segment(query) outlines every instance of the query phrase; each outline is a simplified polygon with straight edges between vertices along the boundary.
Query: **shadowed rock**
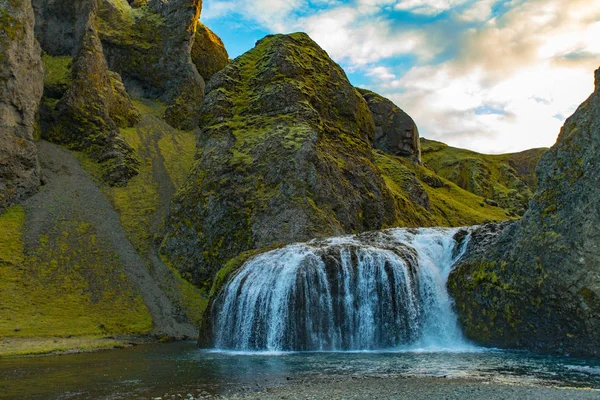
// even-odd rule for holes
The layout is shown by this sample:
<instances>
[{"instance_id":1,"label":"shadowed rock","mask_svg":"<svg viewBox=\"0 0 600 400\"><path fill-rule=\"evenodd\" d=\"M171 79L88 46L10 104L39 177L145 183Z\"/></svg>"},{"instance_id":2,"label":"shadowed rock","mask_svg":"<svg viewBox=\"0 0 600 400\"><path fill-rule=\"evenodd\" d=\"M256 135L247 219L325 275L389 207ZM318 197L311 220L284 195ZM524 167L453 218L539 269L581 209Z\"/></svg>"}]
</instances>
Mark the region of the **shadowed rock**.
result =
<instances>
[{"instance_id":1,"label":"shadowed rock","mask_svg":"<svg viewBox=\"0 0 600 400\"><path fill-rule=\"evenodd\" d=\"M16 1L0 0L0 212L13 203L24 199L36 192L40 185L40 169L37 156L37 151L33 142L35 116L43 90L43 73L40 48L34 37L34 16L30 1Z\"/></svg>"},{"instance_id":2,"label":"shadowed rock","mask_svg":"<svg viewBox=\"0 0 600 400\"><path fill-rule=\"evenodd\" d=\"M449 287L456 299L457 310L467 335L478 342L492 346L527 348L536 351L565 353L596 356L600 355L600 236L598 229L600 222L600 164L597 159L600 152L600 70L597 70L595 91L564 124L556 143L542 158L537 168L538 190L522 220L508 225L491 239L472 241L466 258L450 276ZM484 239L488 236L485 231L479 235Z\"/></svg>"},{"instance_id":3,"label":"shadowed rock","mask_svg":"<svg viewBox=\"0 0 600 400\"><path fill-rule=\"evenodd\" d=\"M420 162L421 156L420 144L418 128L412 118L388 99L368 90L362 89L358 89L367 102L372 113L375 126L375 136L373 142L374 147L387 153L392 155L412 158L416 161Z\"/></svg>"}]
</instances>

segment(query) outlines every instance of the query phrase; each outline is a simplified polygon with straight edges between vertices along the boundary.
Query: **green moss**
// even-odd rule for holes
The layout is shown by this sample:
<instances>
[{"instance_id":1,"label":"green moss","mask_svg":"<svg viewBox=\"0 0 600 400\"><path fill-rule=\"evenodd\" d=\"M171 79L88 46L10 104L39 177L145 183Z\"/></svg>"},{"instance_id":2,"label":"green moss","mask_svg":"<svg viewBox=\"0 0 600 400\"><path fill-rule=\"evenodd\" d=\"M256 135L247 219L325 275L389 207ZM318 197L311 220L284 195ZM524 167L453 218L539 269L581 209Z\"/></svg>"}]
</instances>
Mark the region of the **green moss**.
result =
<instances>
[{"instance_id":1,"label":"green moss","mask_svg":"<svg viewBox=\"0 0 600 400\"><path fill-rule=\"evenodd\" d=\"M149 258L154 246L154 237L158 223L162 216L161 212L167 207L170 199L161 194L170 188L177 189L184 182L193 163L196 150L196 138L194 133L175 130L160 119L166 107L162 103L139 99L133 102L143 117L141 123L134 128L120 129L127 144L134 150L136 155L141 161L138 175L131 179L124 187L109 187L101 184L101 188L119 214L121 223L129 238L141 255ZM165 258L164 263L170 270L170 275L157 277L161 286L174 305L182 310L190 321L198 323L207 303L205 294L182 277L181 273L170 265ZM95 164L81 153L79 157L83 167L100 181L100 172Z\"/></svg>"},{"instance_id":2,"label":"green moss","mask_svg":"<svg viewBox=\"0 0 600 400\"><path fill-rule=\"evenodd\" d=\"M460 188L455 184L436 175L431 171L410 161L400 157L396 157L377 151L375 155L375 161L382 173L388 188L393 195L396 203L396 220L392 226L406 226L410 227L423 226L462 226L479 224L491 221L501 221L509 218L504 210L484 204L483 198ZM423 207L410 198L411 186L419 185L426 193L429 200L429 210ZM434 188L429 183L433 181L437 182Z\"/></svg>"},{"instance_id":3,"label":"green moss","mask_svg":"<svg viewBox=\"0 0 600 400\"><path fill-rule=\"evenodd\" d=\"M92 226L82 221L66 221L58 224L50 235L41 237L38 243L25 254L23 247L22 237L26 215L21 207L13 207L0 217L0 305L0 337L42 337L68 335L78 336L83 335L136 334L149 332L152 326L150 315L137 291L124 274L115 254L105 250L106 244L99 242Z\"/></svg>"},{"instance_id":4,"label":"green moss","mask_svg":"<svg viewBox=\"0 0 600 400\"><path fill-rule=\"evenodd\" d=\"M534 149L514 154L492 155L481 154L468 150L450 147L442 143L421 138L422 158L423 162L440 176L453 182L460 187L479 196L494 200L512 215L523 215L537 185L535 173L535 168L541 157L547 149Z\"/></svg>"},{"instance_id":5,"label":"green moss","mask_svg":"<svg viewBox=\"0 0 600 400\"><path fill-rule=\"evenodd\" d=\"M73 58L69 56L51 56L45 53L44 53L42 57L44 68L44 85L46 89L51 88L53 95L55 91L62 91L63 94L68 88L72 82L71 70Z\"/></svg>"}]
</instances>

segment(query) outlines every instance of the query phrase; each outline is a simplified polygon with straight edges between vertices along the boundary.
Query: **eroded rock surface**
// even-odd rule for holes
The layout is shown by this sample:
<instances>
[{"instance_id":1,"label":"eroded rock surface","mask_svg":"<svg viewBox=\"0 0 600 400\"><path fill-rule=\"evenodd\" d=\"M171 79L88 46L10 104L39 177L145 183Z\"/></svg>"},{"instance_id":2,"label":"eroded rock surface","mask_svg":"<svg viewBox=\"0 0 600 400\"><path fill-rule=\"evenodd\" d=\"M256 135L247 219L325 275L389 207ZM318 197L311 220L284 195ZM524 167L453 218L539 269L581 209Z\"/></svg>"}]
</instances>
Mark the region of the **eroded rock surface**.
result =
<instances>
[{"instance_id":1,"label":"eroded rock surface","mask_svg":"<svg viewBox=\"0 0 600 400\"><path fill-rule=\"evenodd\" d=\"M0 0L0 212L9 205L26 198L36 192L40 185L40 169L34 140L35 117L43 89L43 72L40 48L34 37L34 16L30 1Z\"/></svg>"},{"instance_id":2,"label":"eroded rock surface","mask_svg":"<svg viewBox=\"0 0 600 400\"><path fill-rule=\"evenodd\" d=\"M196 33L191 55L193 61L196 66L198 71L207 83L215 73L223 69L229 62L229 56L222 41L218 36L202 23L198 23Z\"/></svg>"},{"instance_id":3,"label":"eroded rock surface","mask_svg":"<svg viewBox=\"0 0 600 400\"><path fill-rule=\"evenodd\" d=\"M470 254L450 276L449 287L456 300L457 311L466 333L470 338L486 345L525 348L534 350L596 356L600 355L600 239L598 228L600 221L600 164L597 159L600 152L600 68L596 73L596 90L564 124L556 143L542 158L537 168L538 190L522 220L506 227L490 241L475 240L471 245Z\"/></svg>"},{"instance_id":4,"label":"eroded rock surface","mask_svg":"<svg viewBox=\"0 0 600 400\"><path fill-rule=\"evenodd\" d=\"M190 276L196 285L210 285L213 274L228 260L249 249L343 233L379 229L395 219L394 201L374 163L371 143L374 137L374 128L371 114L364 99L350 84L343 70L305 34L269 36L258 42L254 49L236 59L210 80L204 105L197 163L187 182L174 199L166 225L166 234L162 250L175 266Z\"/></svg>"},{"instance_id":5,"label":"eroded rock surface","mask_svg":"<svg viewBox=\"0 0 600 400\"><path fill-rule=\"evenodd\" d=\"M390 100L368 90L362 89L358 89L367 102L372 113L375 126L375 135L373 141L373 146L378 149L392 155L412 158L416 161L420 161L421 157L419 134L418 128L413 119Z\"/></svg>"}]
</instances>

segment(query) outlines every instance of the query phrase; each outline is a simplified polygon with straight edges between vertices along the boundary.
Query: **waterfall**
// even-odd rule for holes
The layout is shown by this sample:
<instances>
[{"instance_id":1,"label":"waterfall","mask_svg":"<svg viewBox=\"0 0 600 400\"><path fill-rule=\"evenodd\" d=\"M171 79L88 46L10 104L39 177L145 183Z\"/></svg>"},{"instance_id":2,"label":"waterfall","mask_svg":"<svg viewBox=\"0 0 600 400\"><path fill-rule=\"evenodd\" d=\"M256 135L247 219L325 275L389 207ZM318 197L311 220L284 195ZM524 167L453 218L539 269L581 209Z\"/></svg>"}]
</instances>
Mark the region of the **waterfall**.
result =
<instances>
[{"instance_id":1,"label":"waterfall","mask_svg":"<svg viewBox=\"0 0 600 400\"><path fill-rule=\"evenodd\" d=\"M465 249L466 240L459 244L454 238L460 229L425 228L421 229L394 229L291 245L256 256L245 263L239 271L223 288L213 303L213 332L216 348L245 351L322 351L418 348L454 348L466 345L459 328L446 287L447 280L453 264Z\"/></svg>"}]
</instances>

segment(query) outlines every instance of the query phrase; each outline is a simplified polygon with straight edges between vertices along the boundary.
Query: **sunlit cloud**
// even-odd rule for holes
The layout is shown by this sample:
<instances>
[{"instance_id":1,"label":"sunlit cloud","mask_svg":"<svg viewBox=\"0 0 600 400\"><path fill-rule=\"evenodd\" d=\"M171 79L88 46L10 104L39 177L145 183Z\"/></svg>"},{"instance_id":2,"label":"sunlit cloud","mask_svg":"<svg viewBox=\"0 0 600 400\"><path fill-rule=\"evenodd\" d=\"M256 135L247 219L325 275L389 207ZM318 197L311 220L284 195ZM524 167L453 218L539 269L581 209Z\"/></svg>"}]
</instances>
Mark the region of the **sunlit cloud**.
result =
<instances>
[{"instance_id":1,"label":"sunlit cloud","mask_svg":"<svg viewBox=\"0 0 600 400\"><path fill-rule=\"evenodd\" d=\"M364 86L392 99L415 119L423 136L479 151L496 153L552 145L563 122L593 90L593 72L600 64L600 2L596 0L358 0L351 1L321 0L274 1L270 0L232 0L207 2L203 16L212 28L211 22L239 19L260 25L272 32L305 31Z\"/></svg>"}]
</instances>

